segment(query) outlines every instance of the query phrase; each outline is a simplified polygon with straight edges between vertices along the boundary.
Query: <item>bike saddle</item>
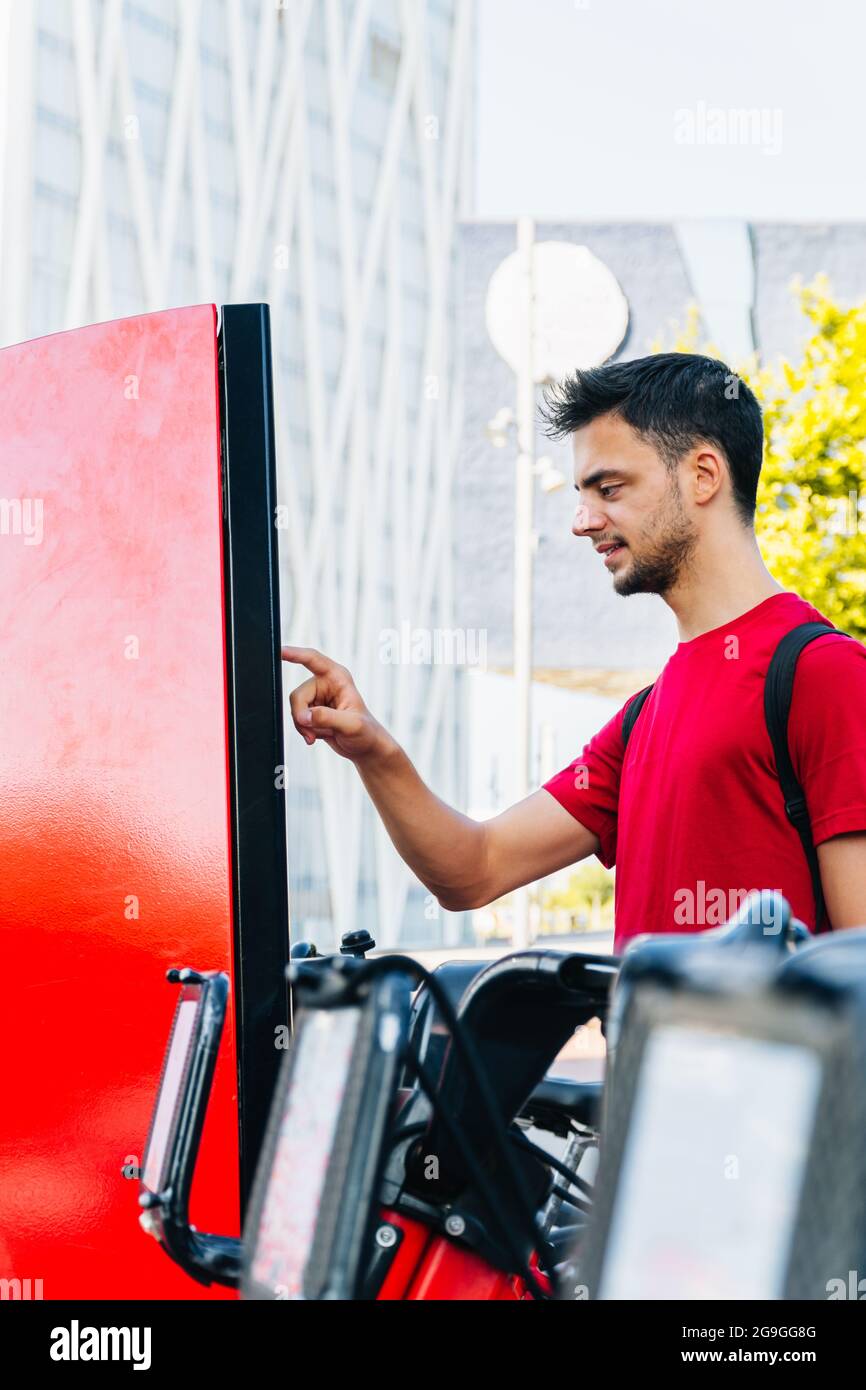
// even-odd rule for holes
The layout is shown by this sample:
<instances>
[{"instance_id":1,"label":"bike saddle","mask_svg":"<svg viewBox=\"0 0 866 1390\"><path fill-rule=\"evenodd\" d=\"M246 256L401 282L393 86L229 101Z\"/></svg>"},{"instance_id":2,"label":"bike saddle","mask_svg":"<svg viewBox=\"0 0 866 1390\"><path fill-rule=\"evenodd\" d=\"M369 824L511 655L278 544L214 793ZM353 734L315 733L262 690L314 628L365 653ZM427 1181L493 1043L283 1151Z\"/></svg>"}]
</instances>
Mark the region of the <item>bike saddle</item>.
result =
<instances>
[{"instance_id":1,"label":"bike saddle","mask_svg":"<svg viewBox=\"0 0 866 1390\"><path fill-rule=\"evenodd\" d=\"M479 972L466 988L458 1007L458 1020L488 1084L489 1091L502 1133L521 1112L538 1086L543 1082L548 1068L577 1027L603 1012L618 962L612 957L534 949L504 957ZM448 1043L437 1090L438 1100L452 1123L447 1127L434 1115L425 1142L425 1152L438 1154L444 1171L455 1177L465 1177L462 1160L450 1134L452 1125L482 1159L490 1155L497 1142L491 1132L492 1120L475 1078L469 1072L459 1049L451 1038Z\"/></svg>"},{"instance_id":2,"label":"bike saddle","mask_svg":"<svg viewBox=\"0 0 866 1390\"><path fill-rule=\"evenodd\" d=\"M422 984L414 997L409 1028L409 1042L418 1057L435 1077L439 1076L448 1042L448 1031L430 991ZM492 962L484 960L476 961L444 961L433 972L453 1007L457 1011L461 999L474 978ZM401 1085L412 1087L414 1076L412 1070L407 1067Z\"/></svg>"},{"instance_id":3,"label":"bike saddle","mask_svg":"<svg viewBox=\"0 0 866 1390\"><path fill-rule=\"evenodd\" d=\"M573 1121L585 1127L597 1128L600 1122L603 1091L603 1081L582 1082L563 1077L547 1076L535 1087L521 1112L521 1118L529 1121L536 1127L563 1137L569 1135Z\"/></svg>"}]
</instances>

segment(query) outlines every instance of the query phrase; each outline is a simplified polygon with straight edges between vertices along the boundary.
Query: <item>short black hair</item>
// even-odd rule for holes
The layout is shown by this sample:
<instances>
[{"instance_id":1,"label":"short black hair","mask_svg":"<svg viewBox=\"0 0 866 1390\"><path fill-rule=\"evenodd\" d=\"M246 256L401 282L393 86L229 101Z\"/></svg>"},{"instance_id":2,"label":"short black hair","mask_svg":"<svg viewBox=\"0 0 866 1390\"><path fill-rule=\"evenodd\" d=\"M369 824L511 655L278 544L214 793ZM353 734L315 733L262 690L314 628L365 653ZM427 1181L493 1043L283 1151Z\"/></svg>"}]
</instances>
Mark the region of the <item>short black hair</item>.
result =
<instances>
[{"instance_id":1,"label":"short black hair","mask_svg":"<svg viewBox=\"0 0 866 1390\"><path fill-rule=\"evenodd\" d=\"M730 473L736 510L744 524L754 524L758 483L762 463L764 435L760 404L747 384L720 360L693 353L669 352L580 371L547 389L541 414L547 436L561 440L604 414L617 415L657 449L671 470L683 455L701 441L713 444L724 454Z\"/></svg>"}]
</instances>

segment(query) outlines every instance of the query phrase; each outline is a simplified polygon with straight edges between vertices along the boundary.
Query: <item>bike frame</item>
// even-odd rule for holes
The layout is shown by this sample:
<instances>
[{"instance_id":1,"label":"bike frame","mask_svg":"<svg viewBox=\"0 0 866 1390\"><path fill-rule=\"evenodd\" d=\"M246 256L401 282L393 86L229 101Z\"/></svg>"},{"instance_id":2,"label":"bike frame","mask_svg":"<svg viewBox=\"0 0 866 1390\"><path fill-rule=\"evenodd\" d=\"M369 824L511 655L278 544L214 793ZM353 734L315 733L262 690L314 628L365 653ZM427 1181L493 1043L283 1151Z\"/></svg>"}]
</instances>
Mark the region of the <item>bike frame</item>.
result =
<instances>
[{"instance_id":1,"label":"bike frame","mask_svg":"<svg viewBox=\"0 0 866 1390\"><path fill-rule=\"evenodd\" d=\"M422 1223L392 1210L381 1208L381 1219L401 1232L402 1238L394 1258L377 1296L380 1301L523 1301L531 1298L522 1279L499 1270L475 1252L458 1245ZM534 1255L531 1264L537 1280L546 1291L550 1291L550 1284L546 1276L538 1270Z\"/></svg>"}]
</instances>

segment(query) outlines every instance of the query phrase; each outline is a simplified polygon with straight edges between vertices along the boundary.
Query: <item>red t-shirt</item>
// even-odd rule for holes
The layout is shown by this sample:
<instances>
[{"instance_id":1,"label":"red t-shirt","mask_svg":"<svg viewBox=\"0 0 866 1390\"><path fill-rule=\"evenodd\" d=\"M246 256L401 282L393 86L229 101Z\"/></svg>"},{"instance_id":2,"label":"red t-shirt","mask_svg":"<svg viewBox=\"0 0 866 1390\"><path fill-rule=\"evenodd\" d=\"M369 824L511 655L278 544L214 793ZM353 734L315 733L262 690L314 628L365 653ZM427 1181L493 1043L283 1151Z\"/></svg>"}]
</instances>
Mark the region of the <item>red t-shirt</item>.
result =
<instances>
[{"instance_id":1,"label":"red t-shirt","mask_svg":"<svg viewBox=\"0 0 866 1390\"><path fill-rule=\"evenodd\" d=\"M828 621L794 592L777 593L731 622L678 645L646 701L624 751L621 720L630 701L588 742L582 754L543 786L600 841L599 860L607 867L617 866L615 894L615 951L638 933L700 930L726 922L750 889L778 889L788 900L795 916L814 928L815 908L808 865L799 836L786 817L763 707L765 675L773 652L784 633L805 621ZM797 666L787 735L793 766L805 794L816 845L843 832L866 830L866 646L832 633L816 639L801 652Z\"/></svg>"}]
</instances>

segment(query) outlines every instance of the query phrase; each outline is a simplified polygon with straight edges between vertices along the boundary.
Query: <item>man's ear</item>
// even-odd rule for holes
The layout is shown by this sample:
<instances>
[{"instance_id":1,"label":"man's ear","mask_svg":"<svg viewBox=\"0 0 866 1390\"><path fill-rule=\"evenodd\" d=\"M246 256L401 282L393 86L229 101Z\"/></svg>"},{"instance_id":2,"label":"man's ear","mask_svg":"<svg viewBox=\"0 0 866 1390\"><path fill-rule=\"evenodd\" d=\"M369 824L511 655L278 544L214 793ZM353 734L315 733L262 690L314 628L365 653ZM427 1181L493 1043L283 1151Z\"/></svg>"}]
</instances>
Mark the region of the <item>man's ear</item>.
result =
<instances>
[{"instance_id":1,"label":"man's ear","mask_svg":"<svg viewBox=\"0 0 866 1390\"><path fill-rule=\"evenodd\" d=\"M726 466L719 451L708 445L701 445L692 454L692 472L694 488L694 501L700 505L704 505L717 495L723 484Z\"/></svg>"}]
</instances>

